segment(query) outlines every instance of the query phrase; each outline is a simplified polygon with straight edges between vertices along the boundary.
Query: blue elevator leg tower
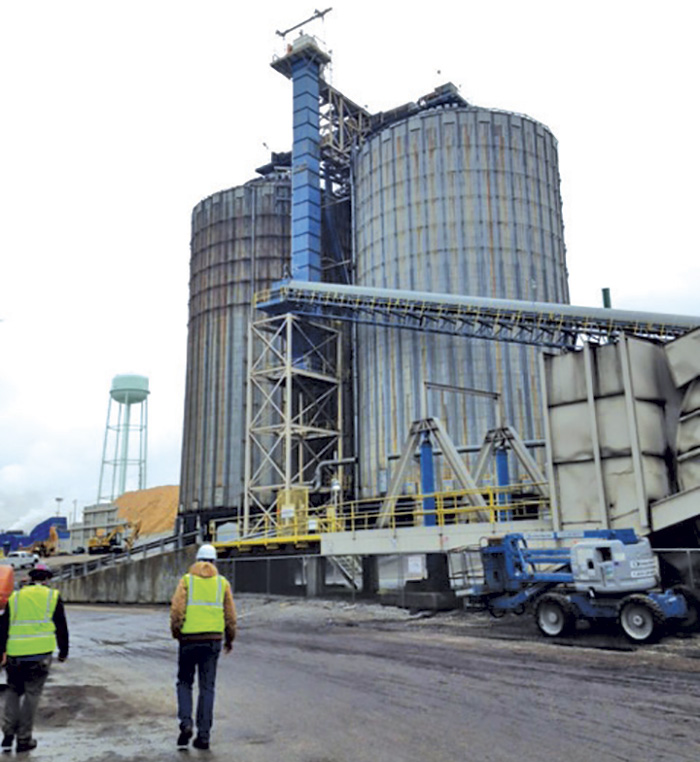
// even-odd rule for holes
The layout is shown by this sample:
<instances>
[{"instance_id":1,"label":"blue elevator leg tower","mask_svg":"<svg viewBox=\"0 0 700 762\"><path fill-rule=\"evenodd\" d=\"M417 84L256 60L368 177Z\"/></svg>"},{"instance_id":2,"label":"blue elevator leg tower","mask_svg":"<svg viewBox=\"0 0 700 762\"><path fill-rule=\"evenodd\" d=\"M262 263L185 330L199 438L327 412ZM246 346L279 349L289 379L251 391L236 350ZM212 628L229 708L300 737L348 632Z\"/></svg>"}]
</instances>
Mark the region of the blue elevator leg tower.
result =
<instances>
[{"instance_id":1,"label":"blue elevator leg tower","mask_svg":"<svg viewBox=\"0 0 700 762\"><path fill-rule=\"evenodd\" d=\"M320 174L320 82L322 67L331 60L311 36L302 35L289 46L286 55L273 61L272 67L293 81L292 207L291 273L293 279L314 282L321 282L321 197ZM303 333L296 330L293 339L293 354L296 364L309 370L314 370L304 358L313 358L311 350L317 337L311 327Z\"/></svg>"},{"instance_id":2,"label":"blue elevator leg tower","mask_svg":"<svg viewBox=\"0 0 700 762\"><path fill-rule=\"evenodd\" d=\"M323 65L330 61L330 57L320 49L313 37L302 35L289 46L287 54L272 63L272 67L293 81L293 139L292 162L292 223L291 266L292 278L304 281L321 281L321 198L320 175L320 78Z\"/></svg>"},{"instance_id":3,"label":"blue elevator leg tower","mask_svg":"<svg viewBox=\"0 0 700 762\"><path fill-rule=\"evenodd\" d=\"M292 63L294 116L292 163L292 277L307 281L321 281L321 203L320 178L319 117L319 64L311 59L299 58Z\"/></svg>"},{"instance_id":4,"label":"blue elevator leg tower","mask_svg":"<svg viewBox=\"0 0 700 762\"><path fill-rule=\"evenodd\" d=\"M435 494L436 490L433 446L429 435L426 431L423 435L420 445L420 465L421 487L423 495L423 526L436 526L437 522ZM427 578L422 585L424 589L437 591L448 590L450 586L446 555L439 553L428 553L426 557L426 564Z\"/></svg>"}]
</instances>

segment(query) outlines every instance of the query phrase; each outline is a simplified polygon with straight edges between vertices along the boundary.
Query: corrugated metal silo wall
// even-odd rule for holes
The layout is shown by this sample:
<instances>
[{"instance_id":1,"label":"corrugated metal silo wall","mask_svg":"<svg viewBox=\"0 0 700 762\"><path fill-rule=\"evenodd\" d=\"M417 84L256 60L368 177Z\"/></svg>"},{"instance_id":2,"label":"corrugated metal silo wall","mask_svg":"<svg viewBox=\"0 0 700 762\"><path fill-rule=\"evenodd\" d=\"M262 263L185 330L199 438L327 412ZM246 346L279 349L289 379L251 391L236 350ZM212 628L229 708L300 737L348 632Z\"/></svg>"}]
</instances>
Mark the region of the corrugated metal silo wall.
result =
<instances>
[{"instance_id":1,"label":"corrugated metal silo wall","mask_svg":"<svg viewBox=\"0 0 700 762\"><path fill-rule=\"evenodd\" d=\"M193 210L190 273L190 300L182 466L181 471L181 512L240 507L243 499L246 422L247 334L253 293L282 278L285 265L289 263L291 190L289 179L285 176L261 179L215 194L199 203Z\"/></svg>"},{"instance_id":2,"label":"corrugated metal silo wall","mask_svg":"<svg viewBox=\"0 0 700 762\"><path fill-rule=\"evenodd\" d=\"M569 302L556 141L547 127L521 115L476 108L457 107L429 110L392 125L370 138L360 150L355 166L356 278L358 285L555 302ZM359 438L363 495L382 493L389 481L390 455L399 453L411 421L422 416L421 399L423 380L500 392L504 398L505 418L526 439L543 438L538 362L533 347L359 326L357 351ZM456 444L477 444L496 422L494 402L474 396L428 391L426 414L442 418Z\"/></svg>"}]
</instances>

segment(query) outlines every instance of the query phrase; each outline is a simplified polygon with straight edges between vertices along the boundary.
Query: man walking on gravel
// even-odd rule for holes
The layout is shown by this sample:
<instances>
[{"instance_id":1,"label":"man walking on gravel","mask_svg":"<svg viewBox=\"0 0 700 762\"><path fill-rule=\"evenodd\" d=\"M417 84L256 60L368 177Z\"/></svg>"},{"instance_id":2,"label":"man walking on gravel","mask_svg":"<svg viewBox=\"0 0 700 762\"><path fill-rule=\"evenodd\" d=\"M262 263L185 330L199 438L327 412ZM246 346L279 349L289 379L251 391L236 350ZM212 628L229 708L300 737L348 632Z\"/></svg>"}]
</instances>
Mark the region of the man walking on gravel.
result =
<instances>
[{"instance_id":1,"label":"man walking on gravel","mask_svg":"<svg viewBox=\"0 0 700 762\"><path fill-rule=\"evenodd\" d=\"M195 671L198 671L198 697L196 715L197 735L192 744L196 749L209 750L214 705L216 673L219 655L223 646L225 653L230 653L236 633L236 611L229 582L218 573L215 565L217 559L216 548L206 543L198 549L195 562L181 579L171 601L170 623L173 637L179 640L177 687L178 716L180 733L177 742L178 749L186 749L193 734L193 687Z\"/></svg>"},{"instance_id":2,"label":"man walking on gravel","mask_svg":"<svg viewBox=\"0 0 700 762\"><path fill-rule=\"evenodd\" d=\"M16 735L17 740L16 749L18 753L30 751L37 747L37 742L32 736L34 717L44 685L49 673L53 653L58 646L58 661L65 661L68 655L69 639L64 607L57 590L53 590L44 584L54 575L44 563L38 563L29 572L30 582L10 596L7 607L0 617L0 651L7 673L7 690L2 728L4 735L1 746L3 752L10 752Z\"/></svg>"}]
</instances>

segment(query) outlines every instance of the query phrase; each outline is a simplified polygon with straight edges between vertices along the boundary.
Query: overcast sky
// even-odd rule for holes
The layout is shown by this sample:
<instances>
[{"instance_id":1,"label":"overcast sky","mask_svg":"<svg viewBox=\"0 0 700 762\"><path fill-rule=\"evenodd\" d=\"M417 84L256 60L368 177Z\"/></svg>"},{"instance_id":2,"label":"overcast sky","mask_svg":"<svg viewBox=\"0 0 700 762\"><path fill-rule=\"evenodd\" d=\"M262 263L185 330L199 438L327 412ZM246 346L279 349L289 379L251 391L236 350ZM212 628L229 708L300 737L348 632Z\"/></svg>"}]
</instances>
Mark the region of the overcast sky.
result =
<instances>
[{"instance_id":1,"label":"overcast sky","mask_svg":"<svg viewBox=\"0 0 700 762\"><path fill-rule=\"evenodd\" d=\"M700 163L696 2L519 0L410 3L355 0L330 0L322 6L296 0L247 3L230 0L40 0L15 2L0 2L1 123L0 216L0 528L29 528L55 511L60 496L64 515L96 500L110 383L115 374L136 372L150 377L148 486L179 483L186 350L190 216L193 206L211 193L247 182L272 151L291 149L291 84L268 65L283 43L275 34L310 16L316 8L334 7L325 20L308 26L333 50L332 84L374 112L410 101L451 79L466 99L478 105L523 112L546 124L558 139L571 303L599 306L601 287L610 287L614 307L699 315L700 260L696 233Z\"/></svg>"}]
</instances>

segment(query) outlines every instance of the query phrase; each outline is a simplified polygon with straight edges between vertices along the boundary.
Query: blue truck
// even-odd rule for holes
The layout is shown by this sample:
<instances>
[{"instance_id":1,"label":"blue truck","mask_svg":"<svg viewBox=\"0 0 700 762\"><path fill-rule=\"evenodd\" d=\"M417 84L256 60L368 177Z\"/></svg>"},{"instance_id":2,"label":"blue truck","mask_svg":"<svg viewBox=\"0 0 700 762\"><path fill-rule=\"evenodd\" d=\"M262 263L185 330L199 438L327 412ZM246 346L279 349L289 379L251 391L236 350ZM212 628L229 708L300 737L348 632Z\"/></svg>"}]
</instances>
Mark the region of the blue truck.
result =
<instances>
[{"instance_id":1,"label":"blue truck","mask_svg":"<svg viewBox=\"0 0 700 762\"><path fill-rule=\"evenodd\" d=\"M496 617L512 612L519 614L532 610L539 630L545 637L561 637L574 632L577 621L615 620L627 638L636 643L652 643L669 629L690 631L697 629L700 616L700 601L692 590L683 586L661 591L657 560L647 538L638 538L633 529L558 532L511 533L503 536L486 538L480 550L484 581L468 590L470 603L484 606Z\"/></svg>"}]
</instances>

